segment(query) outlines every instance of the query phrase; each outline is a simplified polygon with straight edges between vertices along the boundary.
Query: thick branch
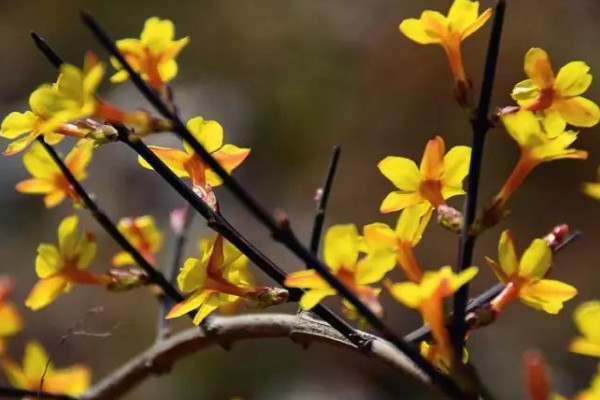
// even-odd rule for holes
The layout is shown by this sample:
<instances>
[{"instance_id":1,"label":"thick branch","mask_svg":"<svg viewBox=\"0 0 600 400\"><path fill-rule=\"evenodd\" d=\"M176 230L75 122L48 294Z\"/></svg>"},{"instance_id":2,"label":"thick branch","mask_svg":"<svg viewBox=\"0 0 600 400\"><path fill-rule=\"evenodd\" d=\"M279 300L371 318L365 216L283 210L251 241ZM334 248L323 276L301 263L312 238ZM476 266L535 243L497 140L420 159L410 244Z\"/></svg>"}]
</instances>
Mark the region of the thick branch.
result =
<instances>
[{"instance_id":1,"label":"thick branch","mask_svg":"<svg viewBox=\"0 0 600 400\"><path fill-rule=\"evenodd\" d=\"M214 345L226 344L253 339L280 338L290 338L293 342L306 343L318 342L357 352L371 358L384 362L427 385L432 384L416 365L400 352L390 343L366 333L361 334L372 337L371 346L360 350L327 324L305 316L282 314L250 314L231 317L214 317L207 325L205 330L189 329L155 344L143 353L135 357L95 385L82 396L81 400L114 400L124 395L152 376L167 373L176 362L198 351Z\"/></svg>"}]
</instances>

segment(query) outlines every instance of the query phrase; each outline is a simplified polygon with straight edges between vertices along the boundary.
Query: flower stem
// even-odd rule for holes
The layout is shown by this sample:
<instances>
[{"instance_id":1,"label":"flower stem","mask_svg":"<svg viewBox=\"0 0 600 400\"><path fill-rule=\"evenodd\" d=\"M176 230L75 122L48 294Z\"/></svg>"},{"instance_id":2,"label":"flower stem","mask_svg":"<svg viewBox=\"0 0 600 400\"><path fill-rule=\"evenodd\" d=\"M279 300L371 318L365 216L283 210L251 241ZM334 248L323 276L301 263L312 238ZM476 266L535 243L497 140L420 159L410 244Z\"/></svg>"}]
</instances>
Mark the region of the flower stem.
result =
<instances>
[{"instance_id":1,"label":"flower stem","mask_svg":"<svg viewBox=\"0 0 600 400\"><path fill-rule=\"evenodd\" d=\"M471 226L475 220L477 207L478 191L485 139L487 132L490 128L489 113L493 88L495 77L506 5L505 0L499 0L495 10L493 24L487 52L484 74L478 107L476 116L472 123L473 129L472 152L469 169L467 192L463 215L464 217L459 249L458 273L471 266L474 247L476 236L471 233ZM462 354L467 326L465 322L466 308L469 295L469 283L465 283L455 294L453 307L454 317L452 328L452 340L457 354Z\"/></svg>"}]
</instances>

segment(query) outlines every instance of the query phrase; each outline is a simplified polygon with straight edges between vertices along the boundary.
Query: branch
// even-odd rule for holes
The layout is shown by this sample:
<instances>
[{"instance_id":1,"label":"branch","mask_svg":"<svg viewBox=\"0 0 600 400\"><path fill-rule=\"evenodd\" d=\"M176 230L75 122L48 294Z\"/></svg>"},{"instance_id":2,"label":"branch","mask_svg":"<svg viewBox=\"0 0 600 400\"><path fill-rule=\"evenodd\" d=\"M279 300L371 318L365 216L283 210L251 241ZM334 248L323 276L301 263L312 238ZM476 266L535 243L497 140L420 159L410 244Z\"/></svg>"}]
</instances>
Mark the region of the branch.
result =
<instances>
[{"instance_id":1,"label":"branch","mask_svg":"<svg viewBox=\"0 0 600 400\"><path fill-rule=\"evenodd\" d=\"M338 144L333 149L327 175L323 187L318 189L316 197L317 201L317 208L315 213L310 245L310 250L315 254L317 254L319 249L323 228L327 206L339 160L341 148Z\"/></svg>"},{"instance_id":2,"label":"branch","mask_svg":"<svg viewBox=\"0 0 600 400\"><path fill-rule=\"evenodd\" d=\"M288 221L282 224L274 219L219 163L194 137L177 115L170 110L157 93L152 90L121 54L113 40L95 20L90 14L83 12L81 16L83 22L108 52L115 57L128 73L130 79L138 89L161 115L171 122L173 131L176 135L190 145L194 152L206 162L207 166L215 172L231 192L244 207L271 232L273 239L281 243L299 258L309 268L313 269L343 298L353 305L371 326L381 333L383 337L399 349L427 374L435 385L448 396L454 399L464 399L465 395L452 379L440 372L423 357L418 350L410 346L398 336L369 308L363 303L357 295L334 275L324 263L302 244L290 227Z\"/></svg>"},{"instance_id":3,"label":"branch","mask_svg":"<svg viewBox=\"0 0 600 400\"><path fill-rule=\"evenodd\" d=\"M191 328L155 344L143 353L135 357L95 385L82 396L81 400L112 400L121 397L152 376L168 372L177 361L213 345L225 343L229 344L250 339L287 338L300 343L317 342L360 353L398 369L426 385L430 386L431 382L420 372L419 368L388 342L363 332L362 334L371 338L371 347L359 349L325 323L305 316L282 314L248 314L231 317L214 317L207 325L206 331Z\"/></svg>"},{"instance_id":4,"label":"branch","mask_svg":"<svg viewBox=\"0 0 600 400\"><path fill-rule=\"evenodd\" d=\"M493 24L487 52L484 74L476 117L472 124L473 128L472 153L470 161L466 199L463 213L464 217L460 242L459 252L458 273L471 266L474 246L476 237L470 229L475 219L477 209L478 189L486 134L490 127L489 120L489 112L493 87L495 79L497 63L506 5L505 0L499 0L495 10ZM467 327L465 322L466 308L469 295L469 283L465 283L455 294L453 307L454 319L451 332L456 354L462 354L462 349L464 345L464 338Z\"/></svg>"}]
</instances>

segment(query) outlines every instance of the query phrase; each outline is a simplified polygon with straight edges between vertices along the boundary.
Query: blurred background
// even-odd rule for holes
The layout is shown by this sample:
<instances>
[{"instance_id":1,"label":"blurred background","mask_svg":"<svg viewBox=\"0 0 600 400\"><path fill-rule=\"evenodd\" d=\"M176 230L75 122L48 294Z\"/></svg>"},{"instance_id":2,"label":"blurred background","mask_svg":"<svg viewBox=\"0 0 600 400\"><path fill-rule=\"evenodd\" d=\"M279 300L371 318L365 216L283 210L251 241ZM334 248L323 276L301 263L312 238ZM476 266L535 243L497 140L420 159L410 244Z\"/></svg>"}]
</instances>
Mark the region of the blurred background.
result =
<instances>
[{"instance_id":1,"label":"blurred background","mask_svg":"<svg viewBox=\"0 0 600 400\"><path fill-rule=\"evenodd\" d=\"M396 215L379 215L379 203L393 187L378 171L375 164L389 154L420 159L426 139L442 134L448 146L470 143L470 125L452 98L450 73L441 47L417 45L398 33L397 23L428 8L446 12L451 0L410 1L406 0L261 0L147 1L32 0L28 2L0 1L0 115L26 110L28 94L40 84L55 80L55 72L31 43L29 30L40 32L64 58L80 65L84 51L91 48L106 56L79 22L78 11L89 9L115 38L138 37L146 17L157 16L174 20L178 37L191 36L191 42L179 57L180 73L173 85L183 117L201 116L219 121L225 127L226 142L252 148L251 156L234 175L270 210L286 209L298 234L309 239L315 191L324 178L332 145L342 145L342 156L327 218L327 225L352 222L358 225L379 221L395 224ZM524 398L520 357L526 349L539 348L550 362L554 389L568 396L587 385L595 369L595 361L566 352L567 344L576 332L570 315L579 302L600 297L598 271L600 203L581 194L581 182L595 180L600 157L600 127L583 131L575 147L591 152L588 162L562 161L541 166L514 196L509 217L479 240L474 261L483 268L471 291L475 295L496 282L482 260L484 255L495 256L500 228L511 227L521 249L559 223L566 222L585 234L557 256L554 277L576 285L581 293L556 317L514 303L492 327L472 334L470 354L483 379L500 399ZM156 300L144 289L122 294L111 294L82 286L35 314L21 304L35 281L34 262L38 242L55 242L58 222L74 211L68 203L46 211L40 197L15 193L13 184L28 177L20 156L0 158L0 273L12 275L18 283L14 298L27 321L25 331L10 342L9 355L20 359L24 342L37 337L48 349L58 367L82 361L92 366L95 382L151 344L155 338ZM229 353L216 347L190 357L176 365L171 374L149 380L124 398L131 400L152 398L225 400L237 395L247 399L431 399L437 396L390 368L362 356L316 344L305 350L285 339L237 343ZM509 2L493 105L509 105L512 86L523 78L523 54L534 45L549 51L556 69L570 60L584 60L600 73L600 3L595 0L533 0ZM154 174L139 167L133 153L123 146L109 145L96 150L86 185L112 218L153 214L166 234L158 265L170 262L173 239L168 230L168 213L183 201ZM482 199L490 198L503 183L518 155L517 147L500 128L489 133L481 189ZM255 243L289 272L302 267L223 190L216 190L224 213ZM423 266L432 270L457 261L457 238L432 223L416 252ZM464 44L467 72L479 87L490 23ZM106 81L101 95L126 109L149 107L129 83L111 87ZM400 333L407 333L420 324L418 313L395 304L384 294L390 324ZM101 250L91 268L102 272L118 248L84 212L79 210L85 228L97 231ZM59 338L98 305L104 310L85 319L85 327L95 332L113 331L109 338L78 336L59 344ZM195 255L197 239L209 233L198 217L186 254ZM177 147L178 140L165 134L151 141ZM600 85L594 84L586 96L600 101ZM187 320L176 323L177 328L189 327ZM493 6L493 1L481 0L483 7ZM273 311L295 311L291 305ZM255 276L267 283L258 269ZM66 151L73 142L60 146Z\"/></svg>"}]
</instances>

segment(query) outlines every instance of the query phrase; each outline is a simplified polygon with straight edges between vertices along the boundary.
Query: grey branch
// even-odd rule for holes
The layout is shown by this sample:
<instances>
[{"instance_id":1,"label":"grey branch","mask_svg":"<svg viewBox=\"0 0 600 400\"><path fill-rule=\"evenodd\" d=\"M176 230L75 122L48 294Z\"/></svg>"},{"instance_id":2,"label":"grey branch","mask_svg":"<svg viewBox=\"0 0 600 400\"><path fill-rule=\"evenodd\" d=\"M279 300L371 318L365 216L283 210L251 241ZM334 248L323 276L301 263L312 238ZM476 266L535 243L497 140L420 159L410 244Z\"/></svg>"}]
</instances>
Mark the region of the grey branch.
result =
<instances>
[{"instance_id":1,"label":"grey branch","mask_svg":"<svg viewBox=\"0 0 600 400\"><path fill-rule=\"evenodd\" d=\"M171 337L156 343L144 352L132 359L95 385L81 397L81 400L101 400L118 399L150 377L167 373L177 361L213 345L229 345L235 342L252 339L279 338L289 338L294 343L305 344L317 342L361 353L370 358L380 361L397 369L427 386L431 386L429 379L421 372L418 367L391 344L380 338L365 333L365 335L372 338L371 345L360 350L327 324L307 316L282 314L249 314L231 317L213 317L204 329L191 328L176 334Z\"/></svg>"}]
</instances>

